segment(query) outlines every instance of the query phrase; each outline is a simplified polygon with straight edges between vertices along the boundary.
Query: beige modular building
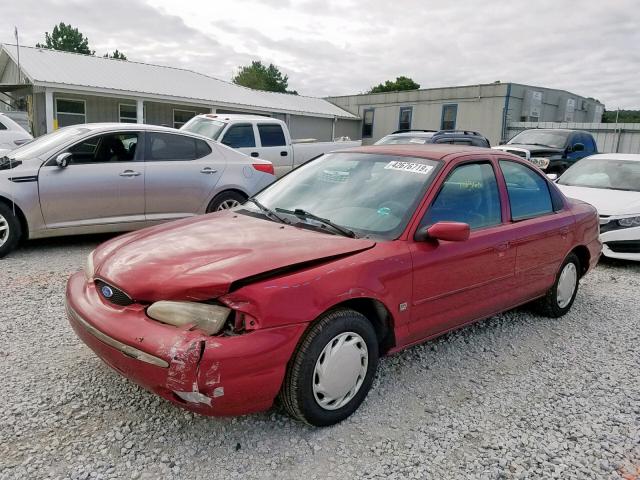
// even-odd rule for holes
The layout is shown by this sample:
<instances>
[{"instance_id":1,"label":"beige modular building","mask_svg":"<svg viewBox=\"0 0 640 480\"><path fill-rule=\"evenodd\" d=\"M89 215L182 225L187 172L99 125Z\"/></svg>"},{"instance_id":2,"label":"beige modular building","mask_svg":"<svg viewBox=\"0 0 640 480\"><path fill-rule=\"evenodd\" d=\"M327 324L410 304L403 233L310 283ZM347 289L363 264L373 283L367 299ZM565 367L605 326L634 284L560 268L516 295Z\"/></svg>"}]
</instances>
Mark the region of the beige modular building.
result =
<instances>
[{"instance_id":1,"label":"beige modular building","mask_svg":"<svg viewBox=\"0 0 640 480\"><path fill-rule=\"evenodd\" d=\"M326 141L341 136L360 137L360 120L357 116L338 107L324 99L305 96L254 90L189 70L59 51L37 48L3 44L0 48L0 110L25 112L32 132L36 136L73 124L104 122L148 123L178 128L195 115L203 113L243 113L263 115L279 118L287 123L293 138L313 138Z\"/></svg>"},{"instance_id":2,"label":"beige modular building","mask_svg":"<svg viewBox=\"0 0 640 480\"><path fill-rule=\"evenodd\" d=\"M600 123L605 106L595 99L583 97L566 91L513 83L496 83L491 84L425 89L384 93L328 97L329 102L362 118L361 133L364 144L371 144L393 131L405 129L427 129L431 130L452 129L478 131L487 137L492 145L508 139L508 127L511 122L577 122Z\"/></svg>"}]
</instances>

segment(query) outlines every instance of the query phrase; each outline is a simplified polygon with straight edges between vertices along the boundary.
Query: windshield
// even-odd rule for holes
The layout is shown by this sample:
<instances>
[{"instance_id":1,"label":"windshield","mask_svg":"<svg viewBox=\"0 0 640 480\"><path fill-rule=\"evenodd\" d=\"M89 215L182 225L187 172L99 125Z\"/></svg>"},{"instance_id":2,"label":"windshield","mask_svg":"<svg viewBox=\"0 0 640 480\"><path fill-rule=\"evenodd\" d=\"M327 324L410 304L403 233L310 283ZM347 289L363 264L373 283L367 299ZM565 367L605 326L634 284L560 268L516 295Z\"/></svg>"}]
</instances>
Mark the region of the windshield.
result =
<instances>
[{"instance_id":1,"label":"windshield","mask_svg":"<svg viewBox=\"0 0 640 480\"><path fill-rule=\"evenodd\" d=\"M375 143L375 145L384 145L407 144L424 144L428 143L433 135L422 135L418 136L404 135L389 135L384 137Z\"/></svg>"},{"instance_id":2,"label":"windshield","mask_svg":"<svg viewBox=\"0 0 640 480\"><path fill-rule=\"evenodd\" d=\"M520 133L510 140L508 144L540 145L559 149L565 147L570 132L565 132L546 130L528 130Z\"/></svg>"},{"instance_id":3,"label":"windshield","mask_svg":"<svg viewBox=\"0 0 640 480\"><path fill-rule=\"evenodd\" d=\"M560 178L557 183L563 185L606 189L623 190L640 192L640 161L619 160L609 159L587 158L578 162L567 170Z\"/></svg>"},{"instance_id":4,"label":"windshield","mask_svg":"<svg viewBox=\"0 0 640 480\"><path fill-rule=\"evenodd\" d=\"M383 239L394 239L404 230L433 177L439 162L420 158L346 152L325 155L300 167L270 186L256 197L263 205L286 216L292 221L315 225L319 223L308 217L302 219L287 213L300 210L331 221L335 224L353 231L359 237L377 237ZM245 209L252 205L246 204Z\"/></svg>"},{"instance_id":5,"label":"windshield","mask_svg":"<svg viewBox=\"0 0 640 480\"><path fill-rule=\"evenodd\" d=\"M224 122L204 117L194 117L181 127L181 130L186 130L186 131L202 135L216 141L226 124Z\"/></svg>"},{"instance_id":6,"label":"windshield","mask_svg":"<svg viewBox=\"0 0 640 480\"><path fill-rule=\"evenodd\" d=\"M74 139L84 135L90 131L90 128L73 126L64 128L58 130L35 139L26 144L11 151L8 155L14 160L25 160L42 156Z\"/></svg>"}]
</instances>

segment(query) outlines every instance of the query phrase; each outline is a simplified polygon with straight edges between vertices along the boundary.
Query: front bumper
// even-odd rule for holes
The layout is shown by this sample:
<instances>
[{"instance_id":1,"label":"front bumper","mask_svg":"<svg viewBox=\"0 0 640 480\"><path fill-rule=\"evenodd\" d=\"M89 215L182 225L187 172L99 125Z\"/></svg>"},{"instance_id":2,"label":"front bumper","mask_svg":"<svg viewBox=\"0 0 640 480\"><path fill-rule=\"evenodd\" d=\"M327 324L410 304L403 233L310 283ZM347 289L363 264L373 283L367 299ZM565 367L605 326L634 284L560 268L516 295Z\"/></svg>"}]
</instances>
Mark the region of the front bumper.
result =
<instances>
[{"instance_id":1,"label":"front bumper","mask_svg":"<svg viewBox=\"0 0 640 480\"><path fill-rule=\"evenodd\" d=\"M631 227L612 230L600 234L600 238L603 244L602 252L606 257L625 260L640 261L640 227Z\"/></svg>"},{"instance_id":2,"label":"front bumper","mask_svg":"<svg viewBox=\"0 0 640 480\"><path fill-rule=\"evenodd\" d=\"M69 278L66 296L68 320L78 337L98 355L107 365L144 388L181 407L205 415L220 416L252 413L270 408L281 387L287 364L307 324L257 330L247 334L228 337L207 335L162 324L149 319L141 305L124 307L108 304L97 292L93 283L88 283L81 272Z\"/></svg>"}]
</instances>

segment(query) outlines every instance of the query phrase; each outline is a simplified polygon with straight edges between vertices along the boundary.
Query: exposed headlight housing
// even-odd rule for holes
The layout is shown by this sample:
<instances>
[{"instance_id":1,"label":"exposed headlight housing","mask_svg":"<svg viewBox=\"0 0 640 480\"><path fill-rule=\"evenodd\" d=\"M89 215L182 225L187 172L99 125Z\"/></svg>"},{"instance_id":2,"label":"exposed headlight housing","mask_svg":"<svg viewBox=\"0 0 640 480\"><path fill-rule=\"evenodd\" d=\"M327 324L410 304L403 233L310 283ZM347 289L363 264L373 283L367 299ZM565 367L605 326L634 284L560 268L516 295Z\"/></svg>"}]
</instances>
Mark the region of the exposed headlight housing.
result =
<instances>
[{"instance_id":1,"label":"exposed headlight housing","mask_svg":"<svg viewBox=\"0 0 640 480\"><path fill-rule=\"evenodd\" d=\"M212 305L194 302L162 301L157 301L147 308L147 315L153 319L163 323L179 327L191 325L208 334L213 335L220 332L223 328L231 310L232 309L219 305Z\"/></svg>"},{"instance_id":2,"label":"exposed headlight housing","mask_svg":"<svg viewBox=\"0 0 640 480\"><path fill-rule=\"evenodd\" d=\"M93 279L94 273L94 263L93 258L95 250L88 255L85 265L84 270L85 277L89 282L94 280Z\"/></svg>"},{"instance_id":3,"label":"exposed headlight housing","mask_svg":"<svg viewBox=\"0 0 640 480\"><path fill-rule=\"evenodd\" d=\"M640 216L633 216L635 217L629 217L616 220L621 227L636 227L640 226Z\"/></svg>"},{"instance_id":4,"label":"exposed headlight housing","mask_svg":"<svg viewBox=\"0 0 640 480\"><path fill-rule=\"evenodd\" d=\"M533 163L543 170L547 168L548 167L550 163L550 159L549 158L535 157L531 157L530 160Z\"/></svg>"}]
</instances>

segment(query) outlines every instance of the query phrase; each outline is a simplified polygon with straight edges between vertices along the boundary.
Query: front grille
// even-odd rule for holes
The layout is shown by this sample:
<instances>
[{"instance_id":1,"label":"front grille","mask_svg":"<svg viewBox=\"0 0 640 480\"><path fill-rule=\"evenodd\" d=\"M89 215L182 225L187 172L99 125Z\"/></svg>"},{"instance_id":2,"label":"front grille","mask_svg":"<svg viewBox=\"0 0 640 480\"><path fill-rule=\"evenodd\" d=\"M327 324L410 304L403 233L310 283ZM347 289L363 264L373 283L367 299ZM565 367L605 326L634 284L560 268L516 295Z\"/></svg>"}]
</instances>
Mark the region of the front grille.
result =
<instances>
[{"instance_id":1,"label":"front grille","mask_svg":"<svg viewBox=\"0 0 640 480\"><path fill-rule=\"evenodd\" d=\"M617 241L607 242L606 245L609 249L616 253L640 253L640 240L631 240L627 241Z\"/></svg>"},{"instance_id":2,"label":"front grille","mask_svg":"<svg viewBox=\"0 0 640 480\"><path fill-rule=\"evenodd\" d=\"M108 284L102 280L96 279L95 282L96 287L100 295L106 300L111 303L121 306L126 306L130 305L134 303L132 299L125 293L121 290L113 286ZM106 296L107 291L112 292L111 296Z\"/></svg>"}]
</instances>

